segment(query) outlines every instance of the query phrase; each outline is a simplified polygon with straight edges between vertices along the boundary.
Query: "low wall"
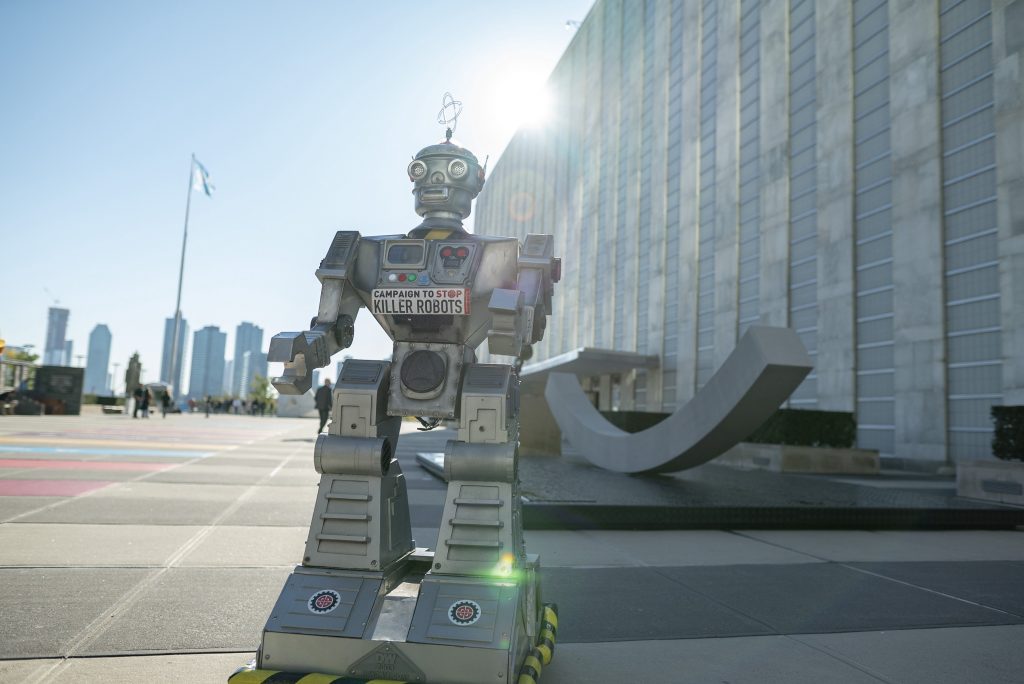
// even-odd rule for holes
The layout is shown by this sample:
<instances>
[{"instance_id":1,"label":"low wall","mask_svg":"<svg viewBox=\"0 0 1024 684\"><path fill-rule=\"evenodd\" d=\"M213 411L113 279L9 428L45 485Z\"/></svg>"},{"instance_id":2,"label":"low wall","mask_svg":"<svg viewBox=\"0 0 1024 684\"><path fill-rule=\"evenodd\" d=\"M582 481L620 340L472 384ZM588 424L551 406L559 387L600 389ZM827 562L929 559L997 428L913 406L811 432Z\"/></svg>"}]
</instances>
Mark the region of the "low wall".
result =
<instances>
[{"instance_id":1,"label":"low wall","mask_svg":"<svg viewBox=\"0 0 1024 684\"><path fill-rule=\"evenodd\" d=\"M1008 504L1024 505L1024 462L1004 461L965 461L957 464L957 496Z\"/></svg>"}]
</instances>

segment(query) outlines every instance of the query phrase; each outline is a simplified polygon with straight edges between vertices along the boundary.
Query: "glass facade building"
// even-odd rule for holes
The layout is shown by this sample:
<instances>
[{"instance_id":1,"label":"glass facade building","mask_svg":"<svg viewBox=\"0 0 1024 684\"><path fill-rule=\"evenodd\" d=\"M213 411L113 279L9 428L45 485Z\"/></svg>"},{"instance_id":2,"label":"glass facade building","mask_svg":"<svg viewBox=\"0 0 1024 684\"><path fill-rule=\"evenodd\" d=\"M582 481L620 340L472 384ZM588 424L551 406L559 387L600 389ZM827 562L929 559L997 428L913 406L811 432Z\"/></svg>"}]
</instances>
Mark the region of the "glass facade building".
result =
<instances>
[{"instance_id":1,"label":"glass facade building","mask_svg":"<svg viewBox=\"0 0 1024 684\"><path fill-rule=\"evenodd\" d=\"M251 388L251 382L255 373L266 375L266 369L259 360L264 332L262 328L249 322L242 322L236 328L231 383L227 393L234 396L246 397ZM252 361L247 363L244 358L247 353L251 355Z\"/></svg>"},{"instance_id":2,"label":"glass facade building","mask_svg":"<svg viewBox=\"0 0 1024 684\"><path fill-rule=\"evenodd\" d=\"M220 395L223 387L223 380L225 368L225 352L227 335L215 326L206 326L194 334L193 340L189 389L189 397L199 400L209 395L216 397Z\"/></svg>"},{"instance_id":3,"label":"glass facade building","mask_svg":"<svg viewBox=\"0 0 1024 684\"><path fill-rule=\"evenodd\" d=\"M83 392L87 394L105 395L109 393L108 371L111 349L112 335L107 325L98 323L90 333L88 347L88 352L84 377Z\"/></svg>"},{"instance_id":4,"label":"glass facade building","mask_svg":"<svg viewBox=\"0 0 1024 684\"><path fill-rule=\"evenodd\" d=\"M48 310L46 338L44 349L43 365L70 366L72 361L69 347L65 338L69 313L68 309L51 306Z\"/></svg>"},{"instance_id":5,"label":"glass facade building","mask_svg":"<svg viewBox=\"0 0 1024 684\"><path fill-rule=\"evenodd\" d=\"M791 327L799 334L816 367L788 401L791 407L855 412L859 447L878 449L884 457L939 464L990 456L992 404L1024 404L1024 108L1019 69L1024 50L1024 3L999 0L926 0L910 3L880 0L598 0L548 80L556 108L547 125L519 130L494 168L475 207L475 231L495 235L553 234L564 266L546 339L536 349L535 361L584 346L658 354L661 367L619 377L618 408L670 412L686 402L721 365L747 327L756 324Z\"/></svg>"}]
</instances>

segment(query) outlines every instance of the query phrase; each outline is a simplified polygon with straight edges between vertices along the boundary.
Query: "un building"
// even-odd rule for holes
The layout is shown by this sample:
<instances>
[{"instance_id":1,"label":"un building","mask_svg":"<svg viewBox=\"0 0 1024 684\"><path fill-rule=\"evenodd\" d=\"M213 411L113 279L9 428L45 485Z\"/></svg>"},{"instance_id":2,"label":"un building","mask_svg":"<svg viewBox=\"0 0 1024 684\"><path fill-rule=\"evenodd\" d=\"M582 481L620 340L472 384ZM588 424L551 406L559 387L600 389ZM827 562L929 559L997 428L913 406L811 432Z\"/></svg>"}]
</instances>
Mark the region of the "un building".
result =
<instances>
[{"instance_id":1,"label":"un building","mask_svg":"<svg viewBox=\"0 0 1024 684\"><path fill-rule=\"evenodd\" d=\"M546 338L537 348L536 361L583 346L657 354L660 367L617 376L614 403L622 409L673 411L705 384L751 323L796 329L817 367L789 400L789 406L855 412L858 446L877 449L890 463L925 468L991 456L991 405L1024 402L1024 0L598 0L547 82L556 103L546 126L519 130L495 167L476 206L476 232L497 235L554 234L565 267Z\"/></svg>"}]
</instances>

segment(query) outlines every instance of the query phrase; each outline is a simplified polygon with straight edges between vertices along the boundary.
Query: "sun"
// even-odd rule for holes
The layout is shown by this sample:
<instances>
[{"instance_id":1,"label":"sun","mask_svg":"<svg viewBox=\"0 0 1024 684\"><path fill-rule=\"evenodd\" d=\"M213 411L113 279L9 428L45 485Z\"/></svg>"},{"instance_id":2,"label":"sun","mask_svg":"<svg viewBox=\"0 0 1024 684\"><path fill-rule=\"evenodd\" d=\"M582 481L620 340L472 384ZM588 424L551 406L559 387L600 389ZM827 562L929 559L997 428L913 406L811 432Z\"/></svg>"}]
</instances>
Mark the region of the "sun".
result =
<instances>
[{"instance_id":1,"label":"sun","mask_svg":"<svg viewBox=\"0 0 1024 684\"><path fill-rule=\"evenodd\" d=\"M547 124L551 118L553 98L546 85L547 73L545 69L517 65L496 76L488 85L488 109L492 124L504 134L510 137L519 128L539 128Z\"/></svg>"}]
</instances>

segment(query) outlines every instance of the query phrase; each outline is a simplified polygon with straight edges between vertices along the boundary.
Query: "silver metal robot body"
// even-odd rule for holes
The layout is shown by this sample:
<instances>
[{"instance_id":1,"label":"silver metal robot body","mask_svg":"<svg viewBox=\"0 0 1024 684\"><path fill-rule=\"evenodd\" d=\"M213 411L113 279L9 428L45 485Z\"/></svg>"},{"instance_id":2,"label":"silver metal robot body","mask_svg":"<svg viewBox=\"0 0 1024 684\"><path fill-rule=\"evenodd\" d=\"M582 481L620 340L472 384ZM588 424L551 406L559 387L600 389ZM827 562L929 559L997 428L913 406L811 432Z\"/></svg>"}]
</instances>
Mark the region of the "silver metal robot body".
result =
<instances>
[{"instance_id":1,"label":"silver metal robot body","mask_svg":"<svg viewBox=\"0 0 1024 684\"><path fill-rule=\"evenodd\" d=\"M322 285L318 310L308 330L274 336L267 359L284 363L284 373L273 383L284 395L309 391L311 369L328 365L332 355L351 344L355 316L364 306L393 339L392 360L346 360L336 384L329 434L318 436L313 463L321 478L303 560L288 581L265 627L256 665L259 669L342 674L355 677L453 684L504 683L523 673L537 675L550 656L556 616L540 602L538 558L525 554L517 467L519 382L513 365L477 363L475 349L486 339L492 353L523 358L541 337L560 269L550 235L529 234L521 246L517 239L474 236L463 231L459 219L468 214L455 190L465 190L458 178L430 175L452 171L473 180L479 168L461 149L440 144L421 151L409 169L423 223L407 235L363 237L356 231L338 231L316 273ZM446 497L436 551L416 547L412 538L406 484L395 454L402 416L451 421L459 432L445 447ZM482 172L465 193L472 200L484 180ZM434 148L457 150L445 159Z\"/></svg>"}]
</instances>

